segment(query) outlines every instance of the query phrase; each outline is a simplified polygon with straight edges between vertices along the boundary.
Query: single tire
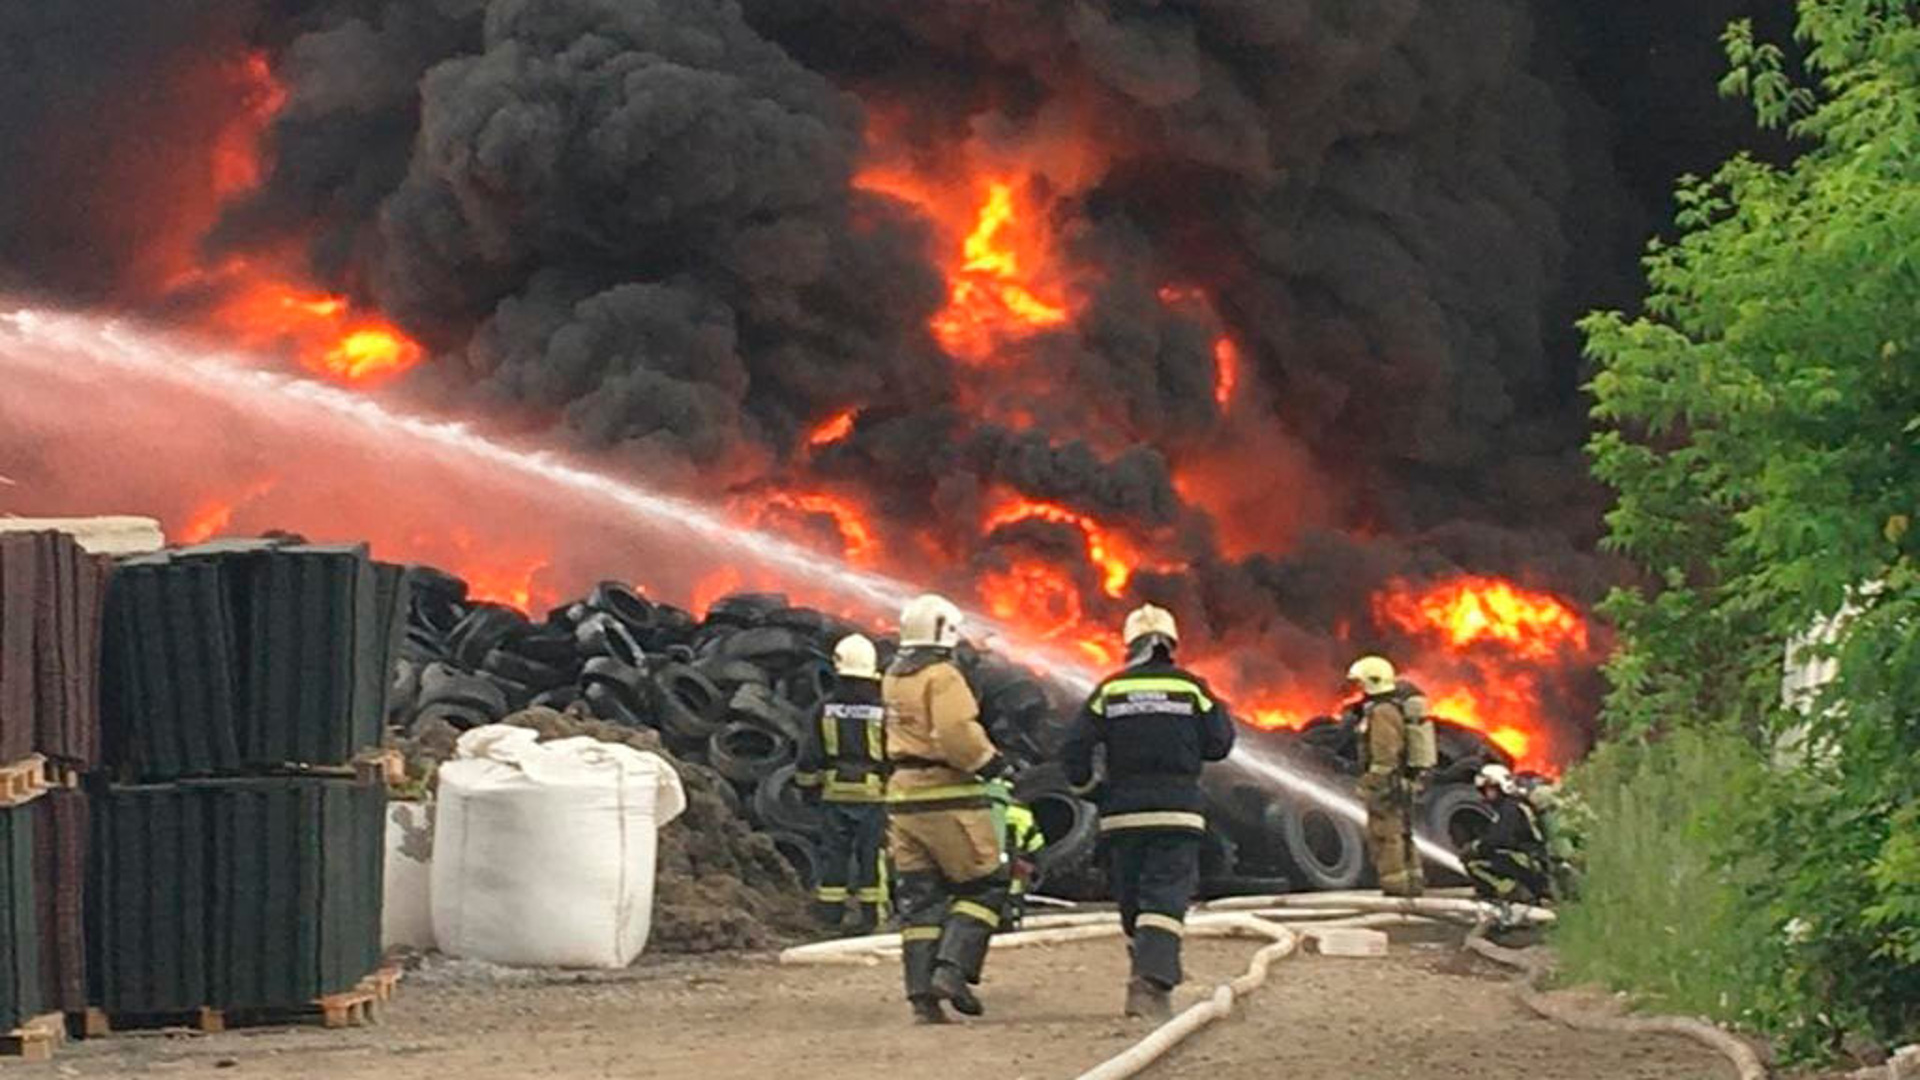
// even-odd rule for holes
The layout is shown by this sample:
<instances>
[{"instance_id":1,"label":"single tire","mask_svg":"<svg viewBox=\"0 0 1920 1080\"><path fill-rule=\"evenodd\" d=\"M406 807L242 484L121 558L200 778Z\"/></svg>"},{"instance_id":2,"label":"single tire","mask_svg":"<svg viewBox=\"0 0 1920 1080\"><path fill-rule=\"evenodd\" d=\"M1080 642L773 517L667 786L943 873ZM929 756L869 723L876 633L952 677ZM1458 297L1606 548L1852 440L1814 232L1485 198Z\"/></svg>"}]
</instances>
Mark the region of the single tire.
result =
<instances>
[{"instance_id":1,"label":"single tire","mask_svg":"<svg viewBox=\"0 0 1920 1080\"><path fill-rule=\"evenodd\" d=\"M643 662L643 651L625 626L613 616L597 612L584 620L576 627L575 638L580 654L585 657L608 656L638 668Z\"/></svg>"},{"instance_id":2,"label":"single tire","mask_svg":"<svg viewBox=\"0 0 1920 1080\"><path fill-rule=\"evenodd\" d=\"M822 660L809 662L788 673L777 682L776 691L779 697L801 710L811 714L834 688L835 676L830 663Z\"/></svg>"},{"instance_id":3,"label":"single tire","mask_svg":"<svg viewBox=\"0 0 1920 1080\"><path fill-rule=\"evenodd\" d=\"M579 685L567 685L543 692L535 696L530 703L530 707L543 707L564 713L572 704L584 700L583 693Z\"/></svg>"},{"instance_id":4,"label":"single tire","mask_svg":"<svg viewBox=\"0 0 1920 1080\"><path fill-rule=\"evenodd\" d=\"M806 889L812 890L818 882L818 858L814 841L807 836L784 830L774 830L767 833L777 851L792 867Z\"/></svg>"},{"instance_id":5,"label":"single tire","mask_svg":"<svg viewBox=\"0 0 1920 1080\"><path fill-rule=\"evenodd\" d=\"M751 661L730 659L707 659L698 664L698 668L709 680L730 693L745 685L771 686L772 678L766 669Z\"/></svg>"},{"instance_id":6,"label":"single tire","mask_svg":"<svg viewBox=\"0 0 1920 1080\"><path fill-rule=\"evenodd\" d=\"M684 643L675 643L665 647L662 652L669 662L692 665L697 657L691 645Z\"/></svg>"},{"instance_id":7,"label":"single tire","mask_svg":"<svg viewBox=\"0 0 1920 1080\"><path fill-rule=\"evenodd\" d=\"M789 830L815 838L821 833L822 813L817 804L810 803L793 781L795 767L790 764L781 766L768 774L755 789L749 801L750 818L763 830Z\"/></svg>"},{"instance_id":8,"label":"single tire","mask_svg":"<svg viewBox=\"0 0 1920 1080\"><path fill-rule=\"evenodd\" d=\"M708 744L708 763L730 782L745 785L756 785L776 769L793 762L797 751L794 743L786 737L759 727L736 722L727 724L714 733Z\"/></svg>"},{"instance_id":9,"label":"single tire","mask_svg":"<svg viewBox=\"0 0 1920 1080\"><path fill-rule=\"evenodd\" d=\"M809 717L762 685L746 684L738 688L728 700L727 715L729 719L775 732L796 743L805 737Z\"/></svg>"},{"instance_id":10,"label":"single tire","mask_svg":"<svg viewBox=\"0 0 1920 1080\"><path fill-rule=\"evenodd\" d=\"M779 593L737 593L721 597L710 604L704 621L709 624L723 623L738 626L753 626L761 624L772 613L790 607L787 596Z\"/></svg>"},{"instance_id":11,"label":"single tire","mask_svg":"<svg viewBox=\"0 0 1920 1080\"><path fill-rule=\"evenodd\" d=\"M1304 800L1282 799L1274 802L1267 811L1269 828L1278 832L1286 844L1288 860L1301 888L1319 891L1347 890L1358 887L1365 875L1367 864L1365 834L1360 826L1316 803Z\"/></svg>"},{"instance_id":12,"label":"single tire","mask_svg":"<svg viewBox=\"0 0 1920 1080\"><path fill-rule=\"evenodd\" d=\"M796 632L813 641L830 648L842 637L851 632L842 621L815 609L800 607L789 607L769 613L764 620L765 626L782 628Z\"/></svg>"},{"instance_id":13,"label":"single tire","mask_svg":"<svg viewBox=\"0 0 1920 1080\"><path fill-rule=\"evenodd\" d=\"M583 687L599 684L607 685L623 696L633 708L645 710L651 701L650 682L643 670L611 657L597 656L587 661L580 671L579 682Z\"/></svg>"},{"instance_id":14,"label":"single tire","mask_svg":"<svg viewBox=\"0 0 1920 1080\"><path fill-rule=\"evenodd\" d=\"M403 657L394 661L387 689L384 719L388 721L412 715L417 709L421 691L420 678L421 665Z\"/></svg>"},{"instance_id":15,"label":"single tire","mask_svg":"<svg viewBox=\"0 0 1920 1080\"><path fill-rule=\"evenodd\" d=\"M1091 803L1064 793L1047 792L1026 800L1036 825L1046 840L1045 846L1036 854L1034 862L1043 875L1065 875L1075 868L1093 864L1098 841L1098 811Z\"/></svg>"},{"instance_id":16,"label":"single tire","mask_svg":"<svg viewBox=\"0 0 1920 1080\"><path fill-rule=\"evenodd\" d=\"M1056 761L1045 761L1030 767L1016 774L1013 780L1013 794L1016 799L1031 805L1042 795L1070 795L1070 787L1063 765Z\"/></svg>"},{"instance_id":17,"label":"single tire","mask_svg":"<svg viewBox=\"0 0 1920 1080\"><path fill-rule=\"evenodd\" d=\"M591 592L586 602L589 608L613 616L638 637L652 628L655 609L651 603L628 585L617 581L601 581Z\"/></svg>"},{"instance_id":18,"label":"single tire","mask_svg":"<svg viewBox=\"0 0 1920 1080\"><path fill-rule=\"evenodd\" d=\"M467 705L496 719L506 714L509 703L507 693L492 680L460 671L448 665L436 663L427 665L421 672L420 703L422 707L446 703Z\"/></svg>"},{"instance_id":19,"label":"single tire","mask_svg":"<svg viewBox=\"0 0 1920 1080\"><path fill-rule=\"evenodd\" d=\"M507 646L514 653L552 666L577 670L582 659L574 631L571 627L543 625L531 629L526 633L512 639Z\"/></svg>"},{"instance_id":20,"label":"single tire","mask_svg":"<svg viewBox=\"0 0 1920 1080\"><path fill-rule=\"evenodd\" d=\"M668 664L653 677L654 696L660 728L665 735L683 743L703 745L718 728L726 705L726 698L715 685L697 670L683 665Z\"/></svg>"},{"instance_id":21,"label":"single tire","mask_svg":"<svg viewBox=\"0 0 1920 1080\"><path fill-rule=\"evenodd\" d=\"M747 660L763 667L785 668L814 651L803 637L794 631L773 626L759 626L732 633L721 639L717 655L727 659Z\"/></svg>"},{"instance_id":22,"label":"single tire","mask_svg":"<svg viewBox=\"0 0 1920 1080\"><path fill-rule=\"evenodd\" d=\"M528 624L524 616L514 609L504 605L488 603L474 606L460 622L449 639L453 657L461 666L471 670L480 668L488 654L510 636L525 629Z\"/></svg>"},{"instance_id":23,"label":"single tire","mask_svg":"<svg viewBox=\"0 0 1920 1080\"><path fill-rule=\"evenodd\" d=\"M490 714L467 703L455 701L446 701L423 706L413 719L412 724L416 727L430 720L440 720L449 724L457 730L464 731L495 722L504 714Z\"/></svg>"},{"instance_id":24,"label":"single tire","mask_svg":"<svg viewBox=\"0 0 1920 1080\"><path fill-rule=\"evenodd\" d=\"M581 693L582 698L600 719L628 728L641 728L650 726L646 715L633 706L619 689L604 683L594 683L585 686Z\"/></svg>"},{"instance_id":25,"label":"single tire","mask_svg":"<svg viewBox=\"0 0 1920 1080\"><path fill-rule=\"evenodd\" d=\"M1469 841L1484 833L1496 816L1472 786L1466 783L1449 783L1434 786L1425 793L1416 805L1416 820L1422 833L1457 856ZM1459 884L1465 878L1429 863L1427 873L1437 884Z\"/></svg>"},{"instance_id":26,"label":"single tire","mask_svg":"<svg viewBox=\"0 0 1920 1080\"><path fill-rule=\"evenodd\" d=\"M482 665L482 671L487 675L525 685L537 693L571 683L576 676L573 670L544 663L527 657L503 646L489 651Z\"/></svg>"}]
</instances>

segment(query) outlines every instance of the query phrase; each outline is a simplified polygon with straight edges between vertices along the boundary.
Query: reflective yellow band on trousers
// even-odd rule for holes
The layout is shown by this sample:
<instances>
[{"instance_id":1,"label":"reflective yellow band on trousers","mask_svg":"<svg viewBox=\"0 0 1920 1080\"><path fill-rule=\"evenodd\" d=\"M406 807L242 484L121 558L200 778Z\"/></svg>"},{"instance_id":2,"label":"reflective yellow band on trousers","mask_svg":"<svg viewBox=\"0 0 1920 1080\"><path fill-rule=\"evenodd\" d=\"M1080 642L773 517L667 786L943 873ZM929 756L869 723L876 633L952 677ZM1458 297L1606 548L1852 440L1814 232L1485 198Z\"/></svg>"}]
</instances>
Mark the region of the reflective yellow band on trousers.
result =
<instances>
[{"instance_id":1,"label":"reflective yellow band on trousers","mask_svg":"<svg viewBox=\"0 0 1920 1080\"><path fill-rule=\"evenodd\" d=\"M1099 830L1104 833L1119 830L1146 828L1180 828L1204 830L1206 826L1205 816L1196 812L1174 811L1145 811L1104 816L1100 819Z\"/></svg>"},{"instance_id":2,"label":"reflective yellow band on trousers","mask_svg":"<svg viewBox=\"0 0 1920 1080\"><path fill-rule=\"evenodd\" d=\"M937 926L910 926L902 929L900 935L903 942L937 940L941 933L941 928Z\"/></svg>"},{"instance_id":3,"label":"reflective yellow band on trousers","mask_svg":"<svg viewBox=\"0 0 1920 1080\"><path fill-rule=\"evenodd\" d=\"M1180 920L1166 915L1155 913L1139 913L1135 919L1136 929L1153 929L1163 931L1178 936L1184 936L1184 923Z\"/></svg>"},{"instance_id":4,"label":"reflective yellow band on trousers","mask_svg":"<svg viewBox=\"0 0 1920 1080\"><path fill-rule=\"evenodd\" d=\"M970 918L993 928L997 928L1000 920L997 912L991 908L968 900L956 900L951 904L950 911L952 915Z\"/></svg>"},{"instance_id":5,"label":"reflective yellow band on trousers","mask_svg":"<svg viewBox=\"0 0 1920 1080\"><path fill-rule=\"evenodd\" d=\"M818 886L815 891L815 898L823 902L830 902L845 901L849 895L848 889L843 886Z\"/></svg>"}]
</instances>

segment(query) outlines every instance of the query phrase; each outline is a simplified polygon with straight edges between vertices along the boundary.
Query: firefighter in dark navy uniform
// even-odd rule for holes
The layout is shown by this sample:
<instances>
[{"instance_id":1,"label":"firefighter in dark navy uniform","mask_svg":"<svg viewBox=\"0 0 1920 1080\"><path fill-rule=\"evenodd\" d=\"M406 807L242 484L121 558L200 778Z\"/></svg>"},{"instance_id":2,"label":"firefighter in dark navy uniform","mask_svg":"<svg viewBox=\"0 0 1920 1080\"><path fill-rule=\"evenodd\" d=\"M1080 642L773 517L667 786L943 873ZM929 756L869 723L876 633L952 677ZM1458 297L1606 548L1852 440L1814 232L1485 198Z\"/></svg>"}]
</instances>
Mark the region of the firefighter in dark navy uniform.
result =
<instances>
[{"instance_id":1,"label":"firefighter in dark navy uniform","mask_svg":"<svg viewBox=\"0 0 1920 1080\"><path fill-rule=\"evenodd\" d=\"M815 911L823 926L853 934L869 933L878 926L886 899L881 855L885 839L884 712L875 645L866 637L856 634L841 639L834 649L835 686L822 703L817 721L801 744L795 775L796 784L820 798L822 815ZM850 900L855 913L852 922L845 921Z\"/></svg>"},{"instance_id":2,"label":"firefighter in dark navy uniform","mask_svg":"<svg viewBox=\"0 0 1920 1080\"><path fill-rule=\"evenodd\" d=\"M1086 701L1069 734L1062 754L1068 780L1079 794L1099 793L1101 842L1106 853L1110 887L1120 907L1133 961L1124 1010L1130 1016L1162 1020L1171 1015L1170 990L1182 981L1181 948L1186 912L1198 884L1201 844L1206 826L1199 780L1204 762L1225 759L1234 745L1234 724L1228 711L1202 680L1179 667L1172 659L1178 634L1172 614L1147 604L1128 615L1123 632L1129 666L1101 682ZM1096 778L1096 750L1104 750L1105 781Z\"/></svg>"}]
</instances>

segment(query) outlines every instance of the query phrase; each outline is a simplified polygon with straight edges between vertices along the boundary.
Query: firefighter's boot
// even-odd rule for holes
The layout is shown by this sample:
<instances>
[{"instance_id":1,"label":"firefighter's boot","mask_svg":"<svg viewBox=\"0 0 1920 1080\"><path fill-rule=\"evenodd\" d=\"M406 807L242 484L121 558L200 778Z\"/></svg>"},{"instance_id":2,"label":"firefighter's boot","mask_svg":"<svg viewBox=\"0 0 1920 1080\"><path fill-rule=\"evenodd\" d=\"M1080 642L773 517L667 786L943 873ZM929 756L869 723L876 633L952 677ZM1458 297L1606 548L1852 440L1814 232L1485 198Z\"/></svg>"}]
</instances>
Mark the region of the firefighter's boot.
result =
<instances>
[{"instance_id":1,"label":"firefighter's boot","mask_svg":"<svg viewBox=\"0 0 1920 1080\"><path fill-rule=\"evenodd\" d=\"M1135 977L1129 981L1126 994L1125 1015L1131 1018L1140 1018L1160 1023L1172 1018L1172 1011L1169 991L1154 981L1141 977Z\"/></svg>"},{"instance_id":2,"label":"firefighter's boot","mask_svg":"<svg viewBox=\"0 0 1920 1080\"><path fill-rule=\"evenodd\" d=\"M931 1025L952 1023L944 1010L939 999L931 997L917 997L910 1001L915 1023Z\"/></svg>"},{"instance_id":3,"label":"firefighter's boot","mask_svg":"<svg viewBox=\"0 0 1920 1080\"><path fill-rule=\"evenodd\" d=\"M937 999L944 999L951 1002L955 1010L966 1016L975 1017L984 1014L984 1006L972 991L959 967L943 962L936 966L932 979L933 989ZM938 1000L934 1004L938 1009Z\"/></svg>"}]
</instances>

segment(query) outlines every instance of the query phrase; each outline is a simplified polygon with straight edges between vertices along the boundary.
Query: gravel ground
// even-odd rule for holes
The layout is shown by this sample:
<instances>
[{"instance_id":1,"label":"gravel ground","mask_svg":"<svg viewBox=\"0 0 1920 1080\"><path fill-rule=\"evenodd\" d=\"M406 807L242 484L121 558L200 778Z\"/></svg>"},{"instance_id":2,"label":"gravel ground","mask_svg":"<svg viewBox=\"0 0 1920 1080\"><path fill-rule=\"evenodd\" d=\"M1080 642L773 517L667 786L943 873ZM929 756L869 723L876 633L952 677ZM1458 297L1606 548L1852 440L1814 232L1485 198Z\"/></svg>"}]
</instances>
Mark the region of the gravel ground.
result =
<instances>
[{"instance_id":1,"label":"gravel ground","mask_svg":"<svg viewBox=\"0 0 1920 1080\"><path fill-rule=\"evenodd\" d=\"M1117 941L1100 941L1005 952L988 965L987 1017L942 1029L910 1026L894 967L780 967L764 954L647 960L626 972L575 976L436 961L409 975L377 1026L333 1032L312 1028L259 1029L215 1035L144 1033L68 1045L47 1065L7 1065L8 1076L36 1077L272 1077L278 1080L510 1080L543 1076L741 1080L777 1075L783 1080L992 1076L996 1080L1074 1076L1139 1039L1147 1027L1118 1017L1126 959ZM1729 1076L1720 1059L1684 1040L1578 1034L1533 1018L1512 1001L1496 975L1441 940L1398 940L1385 960L1294 956L1232 1019L1199 1035L1148 1074L1155 1078L1337 1080L1471 1075L1479 1080L1626 1080ZM1197 1000L1214 984L1242 971L1254 944L1198 940L1189 950L1190 980L1175 1005Z\"/></svg>"}]
</instances>

